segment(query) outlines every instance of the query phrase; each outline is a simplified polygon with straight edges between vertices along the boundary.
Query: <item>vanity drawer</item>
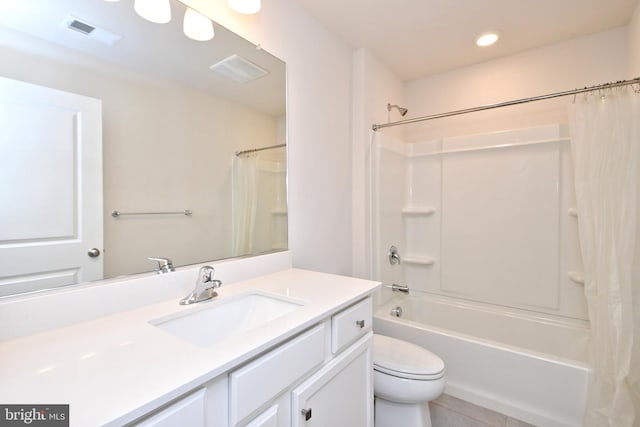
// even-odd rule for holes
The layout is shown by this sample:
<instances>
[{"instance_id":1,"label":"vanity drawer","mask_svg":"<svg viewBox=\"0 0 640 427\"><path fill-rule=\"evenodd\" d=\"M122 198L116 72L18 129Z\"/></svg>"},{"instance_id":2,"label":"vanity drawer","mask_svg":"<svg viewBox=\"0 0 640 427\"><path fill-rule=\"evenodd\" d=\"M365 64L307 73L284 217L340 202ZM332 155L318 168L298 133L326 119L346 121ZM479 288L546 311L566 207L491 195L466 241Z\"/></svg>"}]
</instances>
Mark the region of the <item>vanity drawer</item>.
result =
<instances>
[{"instance_id":1,"label":"vanity drawer","mask_svg":"<svg viewBox=\"0 0 640 427\"><path fill-rule=\"evenodd\" d=\"M370 297L334 315L331 322L332 331L331 338L331 349L334 354L342 350L351 343L371 330L372 322L372 298Z\"/></svg>"},{"instance_id":2,"label":"vanity drawer","mask_svg":"<svg viewBox=\"0 0 640 427\"><path fill-rule=\"evenodd\" d=\"M181 399L149 417L138 423L132 424L138 427L171 427L179 425L200 426L205 426L205 390L199 390L186 397Z\"/></svg>"},{"instance_id":3,"label":"vanity drawer","mask_svg":"<svg viewBox=\"0 0 640 427\"><path fill-rule=\"evenodd\" d=\"M235 425L261 406L275 397L314 368L323 362L325 354L325 341L324 324L320 324L243 367L229 374L230 384L230 425Z\"/></svg>"}]
</instances>

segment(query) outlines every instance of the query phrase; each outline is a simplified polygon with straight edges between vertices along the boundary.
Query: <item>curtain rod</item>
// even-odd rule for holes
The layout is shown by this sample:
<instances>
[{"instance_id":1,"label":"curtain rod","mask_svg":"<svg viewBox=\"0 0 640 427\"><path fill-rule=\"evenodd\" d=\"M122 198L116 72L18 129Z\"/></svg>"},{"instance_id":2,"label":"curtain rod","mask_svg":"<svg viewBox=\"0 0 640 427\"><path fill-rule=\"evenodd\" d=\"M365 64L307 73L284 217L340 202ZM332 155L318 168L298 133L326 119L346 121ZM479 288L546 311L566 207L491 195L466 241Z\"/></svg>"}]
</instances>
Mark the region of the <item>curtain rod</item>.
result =
<instances>
[{"instance_id":1,"label":"curtain rod","mask_svg":"<svg viewBox=\"0 0 640 427\"><path fill-rule=\"evenodd\" d=\"M236 151L235 155L238 156L245 154L267 150L284 147L286 147L286 144L278 144L280 145L276 145L259 148L253 149L249 149L241 151Z\"/></svg>"},{"instance_id":2,"label":"curtain rod","mask_svg":"<svg viewBox=\"0 0 640 427\"><path fill-rule=\"evenodd\" d=\"M577 94L587 92L617 87L635 84L640 84L640 77L629 80L625 80L572 90L533 97L509 101L453 111L449 112L398 121L385 124L375 124L371 126L374 131L383 128L412 123L430 120L486 110L526 103L534 101L543 100Z\"/></svg>"}]
</instances>

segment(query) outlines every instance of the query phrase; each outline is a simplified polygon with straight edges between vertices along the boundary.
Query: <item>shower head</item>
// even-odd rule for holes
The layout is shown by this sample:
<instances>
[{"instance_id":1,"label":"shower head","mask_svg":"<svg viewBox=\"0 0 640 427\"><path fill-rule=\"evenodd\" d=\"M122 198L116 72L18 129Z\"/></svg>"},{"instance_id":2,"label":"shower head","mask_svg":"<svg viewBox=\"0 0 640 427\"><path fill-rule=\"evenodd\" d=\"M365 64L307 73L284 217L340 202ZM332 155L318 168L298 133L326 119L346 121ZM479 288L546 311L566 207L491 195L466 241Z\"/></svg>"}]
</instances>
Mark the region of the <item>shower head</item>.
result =
<instances>
[{"instance_id":1,"label":"shower head","mask_svg":"<svg viewBox=\"0 0 640 427\"><path fill-rule=\"evenodd\" d=\"M401 107L397 105L392 105L388 103L387 106L387 110L390 111L391 111L392 108L395 108L400 112L401 116L405 116L407 114L408 110L408 109Z\"/></svg>"}]
</instances>

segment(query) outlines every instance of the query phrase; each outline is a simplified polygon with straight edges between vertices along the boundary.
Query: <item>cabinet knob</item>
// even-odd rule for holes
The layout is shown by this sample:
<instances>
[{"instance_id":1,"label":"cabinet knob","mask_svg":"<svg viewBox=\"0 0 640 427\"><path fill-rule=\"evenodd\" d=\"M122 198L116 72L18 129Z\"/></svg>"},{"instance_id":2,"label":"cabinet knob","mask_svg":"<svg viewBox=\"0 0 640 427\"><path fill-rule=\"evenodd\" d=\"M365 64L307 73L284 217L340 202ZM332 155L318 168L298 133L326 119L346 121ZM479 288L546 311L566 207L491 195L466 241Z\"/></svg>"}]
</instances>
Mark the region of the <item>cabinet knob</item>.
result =
<instances>
[{"instance_id":1,"label":"cabinet knob","mask_svg":"<svg viewBox=\"0 0 640 427\"><path fill-rule=\"evenodd\" d=\"M306 408L301 410L302 415L305 417L305 421L309 421L311 419L312 415L312 409L310 408Z\"/></svg>"},{"instance_id":2,"label":"cabinet knob","mask_svg":"<svg viewBox=\"0 0 640 427\"><path fill-rule=\"evenodd\" d=\"M362 320L358 320L356 321L356 325L360 327L361 329L365 327L365 321L364 319Z\"/></svg>"}]
</instances>

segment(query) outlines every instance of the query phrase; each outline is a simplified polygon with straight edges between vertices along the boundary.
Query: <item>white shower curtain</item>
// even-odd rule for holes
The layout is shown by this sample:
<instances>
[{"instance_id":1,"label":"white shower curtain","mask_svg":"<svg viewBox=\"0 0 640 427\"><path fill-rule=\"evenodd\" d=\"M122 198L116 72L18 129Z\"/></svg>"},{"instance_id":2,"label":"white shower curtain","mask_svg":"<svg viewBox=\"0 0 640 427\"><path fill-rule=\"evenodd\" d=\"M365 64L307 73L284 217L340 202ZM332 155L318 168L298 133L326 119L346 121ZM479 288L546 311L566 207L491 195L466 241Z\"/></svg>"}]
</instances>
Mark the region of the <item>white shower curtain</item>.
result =
<instances>
[{"instance_id":1,"label":"white shower curtain","mask_svg":"<svg viewBox=\"0 0 640 427\"><path fill-rule=\"evenodd\" d=\"M258 155L254 153L250 153L234 157L233 196L233 241L232 250L234 256L246 255L253 252L254 232L258 199L257 178Z\"/></svg>"},{"instance_id":2,"label":"white shower curtain","mask_svg":"<svg viewBox=\"0 0 640 427\"><path fill-rule=\"evenodd\" d=\"M592 333L590 356L590 376L586 414L584 423L585 427L620 426L640 426L640 219L640 95L637 87L628 86L578 96L573 107L571 147L575 172L579 235L584 265L585 288Z\"/></svg>"}]
</instances>

